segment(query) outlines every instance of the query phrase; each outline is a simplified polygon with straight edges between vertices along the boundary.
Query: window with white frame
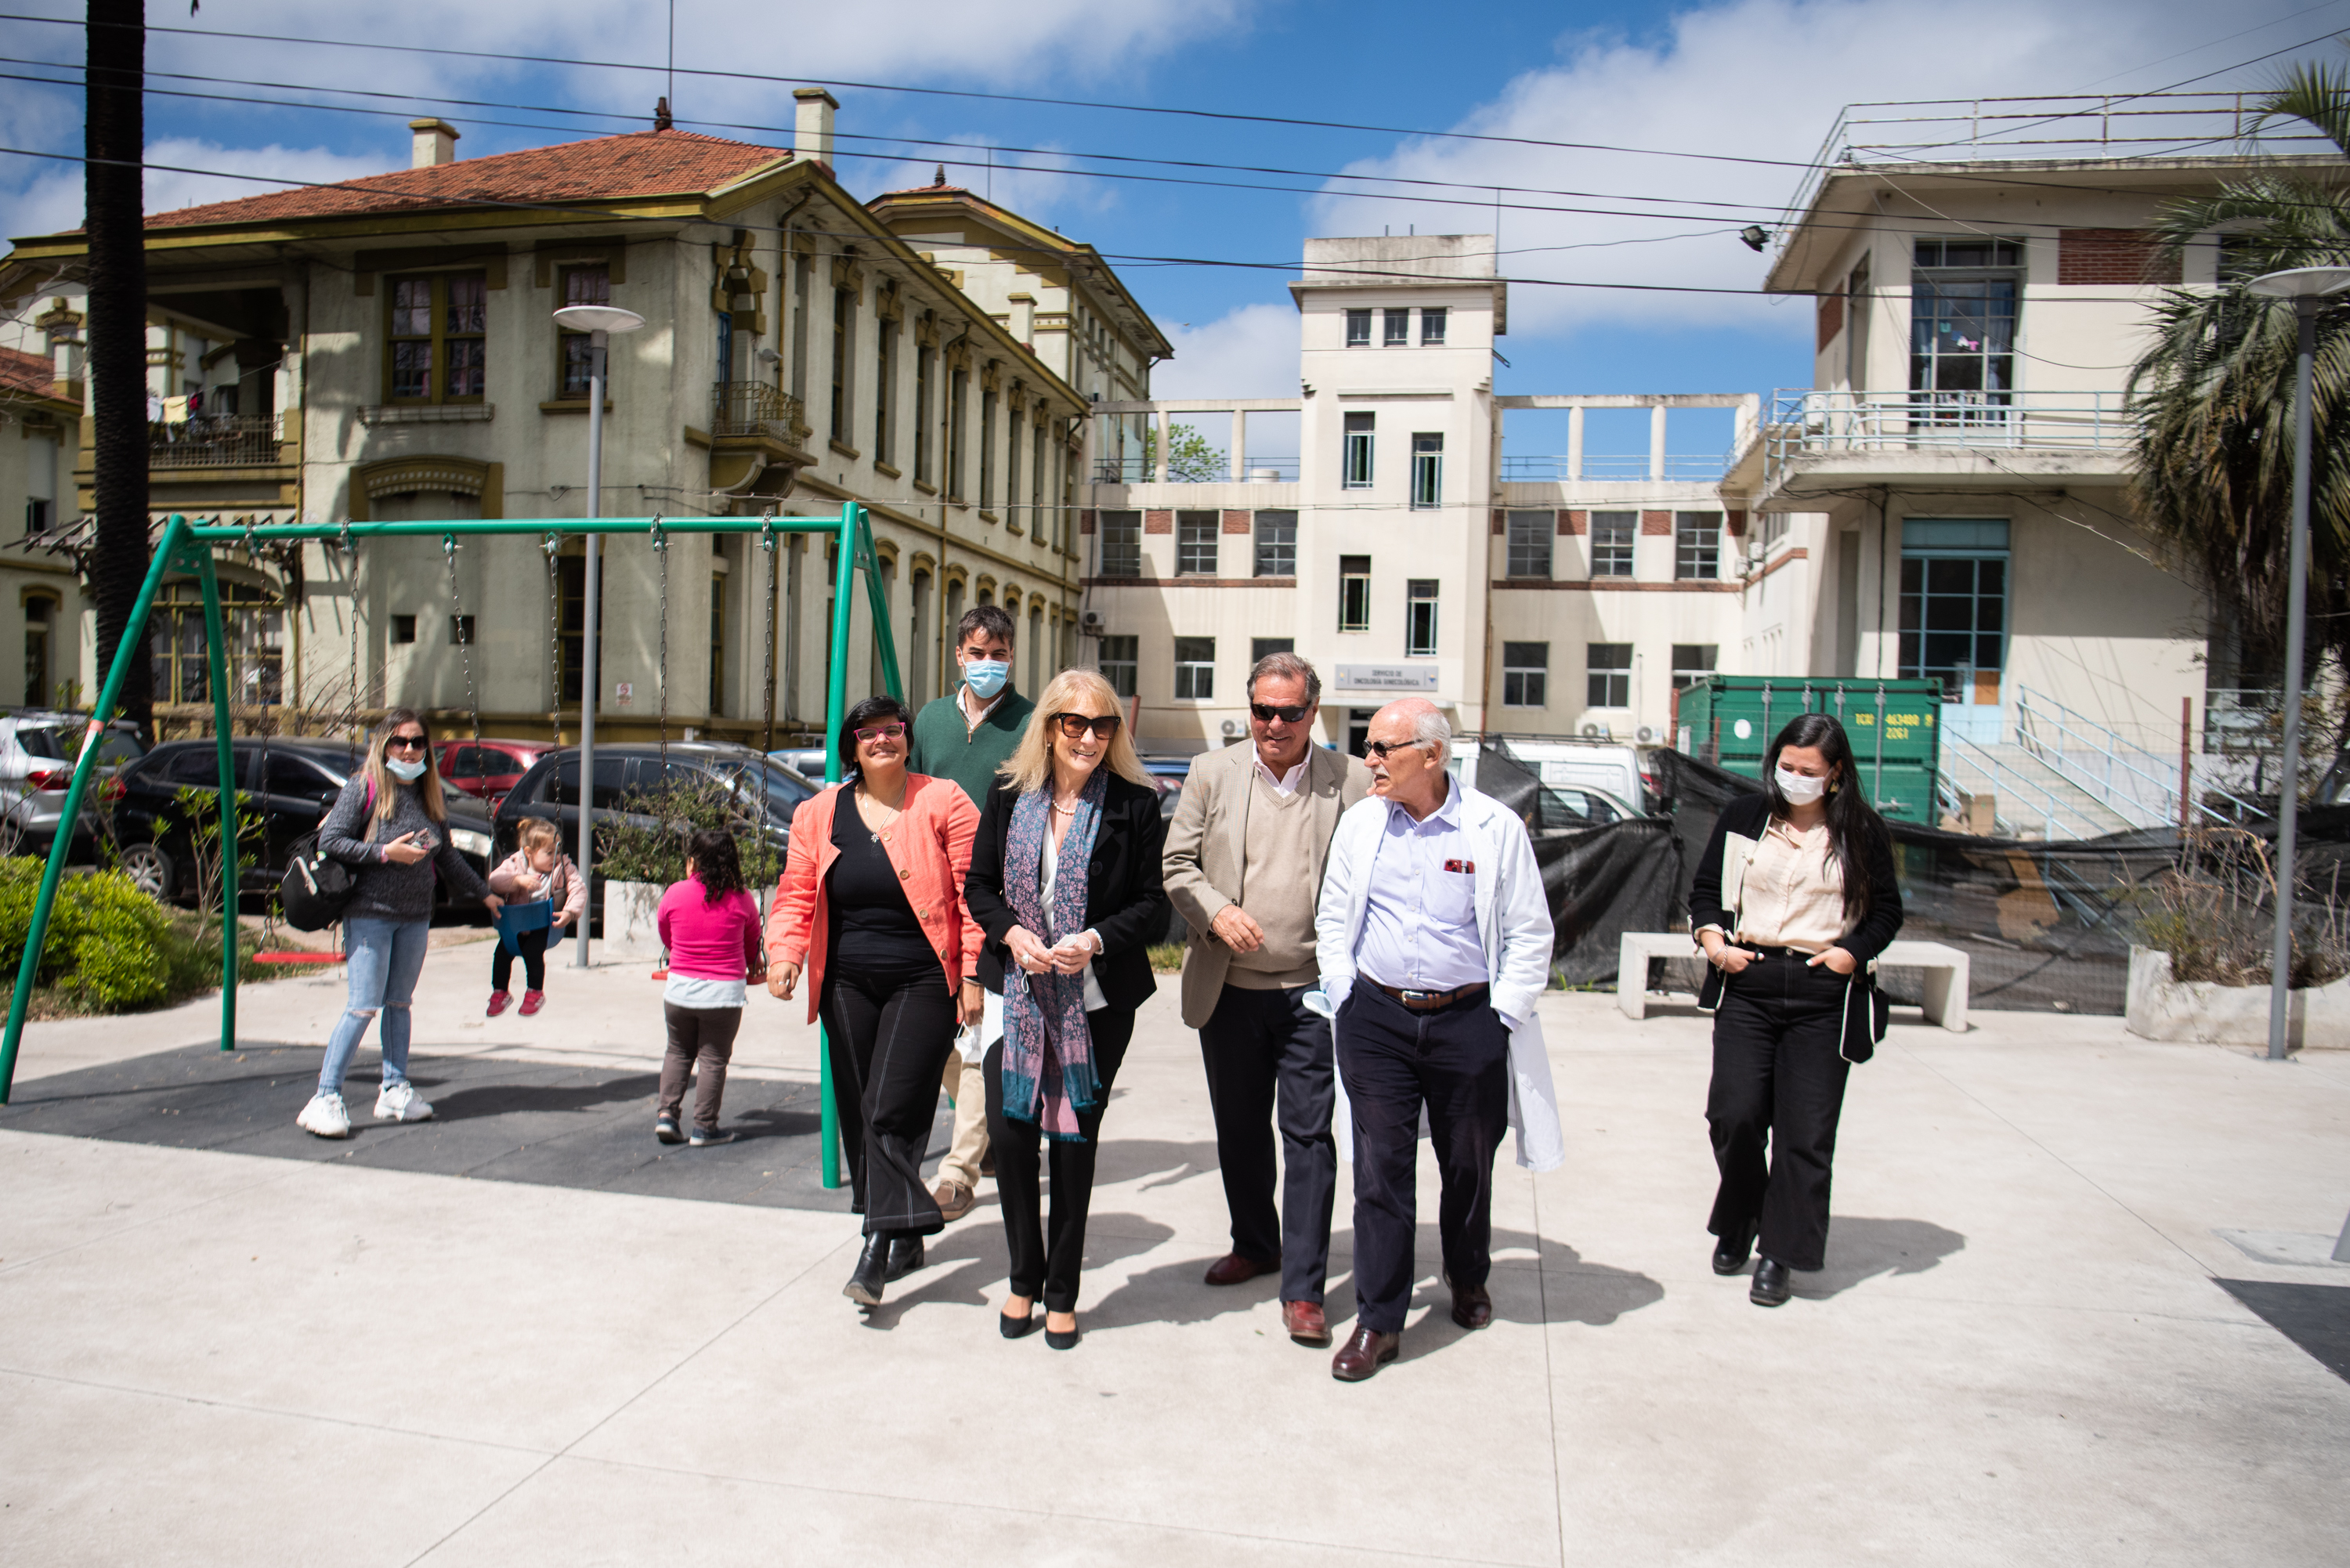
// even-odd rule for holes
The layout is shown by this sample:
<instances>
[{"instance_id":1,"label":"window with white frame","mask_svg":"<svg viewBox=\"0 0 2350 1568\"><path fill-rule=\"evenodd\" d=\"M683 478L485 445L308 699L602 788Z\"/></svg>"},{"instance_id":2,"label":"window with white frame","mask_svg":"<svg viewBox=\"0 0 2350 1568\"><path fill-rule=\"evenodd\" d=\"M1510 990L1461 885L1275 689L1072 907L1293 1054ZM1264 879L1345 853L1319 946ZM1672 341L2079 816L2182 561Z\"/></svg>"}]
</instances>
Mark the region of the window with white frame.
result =
<instances>
[{"instance_id":1,"label":"window with white frame","mask_svg":"<svg viewBox=\"0 0 2350 1568\"><path fill-rule=\"evenodd\" d=\"M1546 706L1546 683L1549 644L1544 642L1504 641L1503 661L1504 707L1540 708Z\"/></svg>"},{"instance_id":2,"label":"window with white frame","mask_svg":"<svg viewBox=\"0 0 2350 1568\"><path fill-rule=\"evenodd\" d=\"M1406 654L1411 656L1430 656L1437 654L1439 581L1435 579L1408 579Z\"/></svg>"},{"instance_id":3,"label":"window with white frame","mask_svg":"<svg viewBox=\"0 0 2350 1568\"><path fill-rule=\"evenodd\" d=\"M1375 414L1367 412L1350 412L1344 415L1344 443L1342 465L1342 488L1367 489L1372 487L1374 472Z\"/></svg>"},{"instance_id":4,"label":"window with white frame","mask_svg":"<svg viewBox=\"0 0 2350 1568\"><path fill-rule=\"evenodd\" d=\"M1267 510L1254 513L1254 576L1295 577L1298 514L1294 510Z\"/></svg>"},{"instance_id":5,"label":"window with white frame","mask_svg":"<svg viewBox=\"0 0 2350 1568\"><path fill-rule=\"evenodd\" d=\"M1220 513L1213 510L1186 510L1177 513L1177 576L1216 576Z\"/></svg>"},{"instance_id":6,"label":"window with white frame","mask_svg":"<svg viewBox=\"0 0 2350 1568\"><path fill-rule=\"evenodd\" d=\"M1445 345L1448 312L1445 308L1422 308L1420 342L1424 346L1440 346Z\"/></svg>"},{"instance_id":7,"label":"window with white frame","mask_svg":"<svg viewBox=\"0 0 2350 1568\"><path fill-rule=\"evenodd\" d=\"M1718 645L1671 645L1671 683L1674 690L1683 690L1715 672L1718 657Z\"/></svg>"},{"instance_id":8,"label":"window with white frame","mask_svg":"<svg viewBox=\"0 0 2350 1568\"><path fill-rule=\"evenodd\" d=\"M1178 700L1209 701L1213 699L1215 639L1211 638L1174 638L1174 697Z\"/></svg>"},{"instance_id":9,"label":"window with white frame","mask_svg":"<svg viewBox=\"0 0 2350 1568\"><path fill-rule=\"evenodd\" d=\"M1683 580L1709 580L1718 577L1721 514L1710 512L1679 512L1675 513L1676 578Z\"/></svg>"},{"instance_id":10,"label":"window with white frame","mask_svg":"<svg viewBox=\"0 0 2350 1568\"><path fill-rule=\"evenodd\" d=\"M1595 577L1631 577L1634 573L1634 557L1639 515L1634 511L1594 511L1589 514L1591 553L1591 575Z\"/></svg>"},{"instance_id":11,"label":"window with white frame","mask_svg":"<svg viewBox=\"0 0 2350 1568\"><path fill-rule=\"evenodd\" d=\"M1443 439L1441 432L1418 432L1412 436L1412 462L1410 504L1414 509L1431 509L1441 505L1441 486Z\"/></svg>"},{"instance_id":12,"label":"window with white frame","mask_svg":"<svg viewBox=\"0 0 2350 1568\"><path fill-rule=\"evenodd\" d=\"M1136 695L1139 663L1139 637L1128 636L1105 636L1100 639L1097 667L1118 697L1130 699Z\"/></svg>"},{"instance_id":13,"label":"window with white frame","mask_svg":"<svg viewBox=\"0 0 2350 1568\"><path fill-rule=\"evenodd\" d=\"M1339 602L1338 630L1343 632L1369 630L1371 556L1363 555L1339 556Z\"/></svg>"},{"instance_id":14,"label":"window with white frame","mask_svg":"<svg viewBox=\"0 0 2350 1568\"><path fill-rule=\"evenodd\" d=\"M1547 510L1513 510L1507 513L1505 571L1507 577L1548 580L1553 573L1554 513Z\"/></svg>"},{"instance_id":15,"label":"window with white frame","mask_svg":"<svg viewBox=\"0 0 2350 1568\"><path fill-rule=\"evenodd\" d=\"M1607 643L1586 645L1587 707L1625 710L1629 707L1633 648L1632 644Z\"/></svg>"},{"instance_id":16,"label":"window with white frame","mask_svg":"<svg viewBox=\"0 0 2350 1568\"><path fill-rule=\"evenodd\" d=\"M1371 342L1372 311L1366 309L1349 309L1345 312L1346 323L1346 347L1368 347Z\"/></svg>"},{"instance_id":17,"label":"window with white frame","mask_svg":"<svg viewBox=\"0 0 2350 1568\"><path fill-rule=\"evenodd\" d=\"M1409 308L1386 308L1382 313L1383 346L1391 347L1408 346L1409 342L1410 312Z\"/></svg>"},{"instance_id":18,"label":"window with white frame","mask_svg":"<svg viewBox=\"0 0 2350 1568\"><path fill-rule=\"evenodd\" d=\"M1142 515L1139 510L1105 510L1099 513L1100 537L1098 575L1104 577L1133 578L1141 576L1142 538Z\"/></svg>"}]
</instances>

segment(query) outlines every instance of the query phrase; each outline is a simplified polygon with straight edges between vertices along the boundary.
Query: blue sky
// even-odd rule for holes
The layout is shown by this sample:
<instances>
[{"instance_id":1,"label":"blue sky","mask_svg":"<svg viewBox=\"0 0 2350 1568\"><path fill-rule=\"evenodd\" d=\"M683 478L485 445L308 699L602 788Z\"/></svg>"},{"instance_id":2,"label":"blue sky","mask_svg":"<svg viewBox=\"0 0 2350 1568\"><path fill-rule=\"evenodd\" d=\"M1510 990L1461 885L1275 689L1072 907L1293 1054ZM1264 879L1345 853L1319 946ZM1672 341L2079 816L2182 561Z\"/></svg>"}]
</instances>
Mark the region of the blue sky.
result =
<instances>
[{"instance_id":1,"label":"blue sky","mask_svg":"<svg viewBox=\"0 0 2350 1568\"><path fill-rule=\"evenodd\" d=\"M841 176L859 194L926 182L941 150L860 138L901 138L1045 150L1041 155L964 154L952 176L1111 253L1292 264L1307 234L1493 231L1491 184L1600 194L1510 200L1596 212L1503 210L1501 250L1516 285L1496 385L1503 392L1762 391L1808 379L1810 313L1802 301L1565 288L1533 280L1666 283L1695 288L1752 288L1763 265L1731 232L1787 200L1798 170L1731 159L1808 161L1846 102L2043 93L2268 86L2287 58L2238 65L2296 42L2303 56L2336 57L2327 28L2350 28L2350 1L2261 0L2218 8L2199 0L1974 0L1960 30L1933 0L1726 0L1708 5L1496 4L1438 7L1393 0L1124 0L1115 8L1066 0L877 0L806 17L778 7L678 0L678 64L771 75L771 82L678 78L679 122L750 140L781 140L797 82L829 78L1595 143L1640 150L1616 153L840 88L842 152L895 152L910 162L843 156ZM293 85L265 89L157 81L249 101L150 98L151 162L328 180L405 165L409 117L440 112L460 126L468 156L646 123L660 73L573 69L514 59L535 53L661 63L665 8L639 0L420 0L366 11L293 0L210 0L192 24L178 0L153 0L152 24L478 49L484 60L153 35L151 67ZM1179 345L1157 384L1172 394L1262 396L1295 392L1295 318L1279 272L1126 263L1123 276ZM78 170L0 155L0 225L18 235L78 222ZM0 145L68 152L80 149L79 92L13 82L0 99ZM1195 171L1191 177L1293 188L1269 192L1086 179L1086 153L1244 163L1302 171L1299 176ZM1352 193L1320 175L1384 173L1489 189L1411 203ZM72 64L80 57L77 28L0 22L8 57ZM151 209L269 188L201 175L150 173ZM374 116L251 102L255 98L369 105ZM567 119L542 108L595 110L635 120ZM72 18L79 8L37 0L28 8ZM1694 424L1677 448L1713 444ZM452 98L536 108L469 108ZM369 102L331 88L398 95ZM762 134L706 121L778 127Z\"/></svg>"}]
</instances>

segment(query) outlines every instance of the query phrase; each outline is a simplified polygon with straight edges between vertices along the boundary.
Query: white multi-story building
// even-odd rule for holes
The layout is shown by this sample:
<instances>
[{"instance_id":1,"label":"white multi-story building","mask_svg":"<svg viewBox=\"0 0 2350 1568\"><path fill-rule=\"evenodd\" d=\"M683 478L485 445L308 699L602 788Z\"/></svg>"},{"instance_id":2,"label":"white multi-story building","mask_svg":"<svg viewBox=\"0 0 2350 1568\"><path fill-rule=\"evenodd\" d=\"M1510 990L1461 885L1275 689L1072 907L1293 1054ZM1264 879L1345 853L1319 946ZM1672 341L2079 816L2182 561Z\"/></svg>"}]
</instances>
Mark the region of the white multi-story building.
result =
<instances>
[{"instance_id":1,"label":"white multi-story building","mask_svg":"<svg viewBox=\"0 0 2350 1568\"><path fill-rule=\"evenodd\" d=\"M1305 655L1324 676L1326 740L1357 746L1376 706L1403 693L1430 697L1462 731L1664 742L1678 688L1715 669L1800 667L1809 654L1809 625L1774 622L1768 639L1747 631L1772 576L1803 600L1801 545L1755 563L1746 503L1722 483L1727 454L1694 462L1671 453L1667 424L1678 409L1730 409L1741 441L1753 426L1756 396L1495 396L1492 372L1508 305L1489 235L1310 239L1293 295L1303 320L1297 400L1129 401L1097 406L1084 532L1085 624L1112 680L1133 701L1144 744L1178 752L1216 744L1245 732L1245 672L1263 653L1286 649ZM1648 450L1627 457L1584 452L1584 418L1592 410L1642 411ZM1514 410L1564 411L1565 452L1505 452L1506 416ZM1231 422L1224 459L1205 472L1180 473L1185 420ZM1148 461L1117 445L1138 417L1157 427ZM1253 428L1295 446L1267 459Z\"/></svg>"}]
</instances>

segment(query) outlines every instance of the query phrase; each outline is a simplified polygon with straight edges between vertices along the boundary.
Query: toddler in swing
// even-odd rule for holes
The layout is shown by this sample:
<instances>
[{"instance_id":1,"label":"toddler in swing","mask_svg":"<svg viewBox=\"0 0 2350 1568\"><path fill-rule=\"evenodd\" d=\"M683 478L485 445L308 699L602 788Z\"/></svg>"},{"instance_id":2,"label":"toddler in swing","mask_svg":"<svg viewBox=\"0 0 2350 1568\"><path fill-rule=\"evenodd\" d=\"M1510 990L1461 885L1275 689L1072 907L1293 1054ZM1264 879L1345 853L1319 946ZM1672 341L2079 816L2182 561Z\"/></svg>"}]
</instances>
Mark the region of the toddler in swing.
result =
<instances>
[{"instance_id":1,"label":"toddler in swing","mask_svg":"<svg viewBox=\"0 0 2350 1568\"><path fill-rule=\"evenodd\" d=\"M498 1017L511 1002L509 986L514 959L519 953L525 967L526 990L518 1012L527 1017L543 1008L546 948L560 930L586 915L588 889L573 861L562 852L560 833L554 822L527 817L519 824L517 850L490 873L490 887L506 900L509 910L540 902L549 906L549 922L536 929L503 931L493 959L493 988L485 1015Z\"/></svg>"}]
</instances>

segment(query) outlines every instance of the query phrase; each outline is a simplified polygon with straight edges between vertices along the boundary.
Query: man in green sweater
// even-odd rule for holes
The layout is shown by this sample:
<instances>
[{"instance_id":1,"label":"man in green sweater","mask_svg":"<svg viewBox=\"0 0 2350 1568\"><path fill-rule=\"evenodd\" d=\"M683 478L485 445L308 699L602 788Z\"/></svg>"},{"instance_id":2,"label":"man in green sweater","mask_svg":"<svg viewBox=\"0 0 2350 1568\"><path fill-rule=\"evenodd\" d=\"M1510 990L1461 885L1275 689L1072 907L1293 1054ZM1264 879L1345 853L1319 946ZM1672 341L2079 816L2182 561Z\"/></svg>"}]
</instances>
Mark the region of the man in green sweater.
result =
<instances>
[{"instance_id":1,"label":"man in green sweater","mask_svg":"<svg viewBox=\"0 0 2350 1568\"><path fill-rule=\"evenodd\" d=\"M912 772L954 781L978 805L983 803L1000 766L1009 759L1025 730L1035 705L1010 687L1016 627L1013 618L1000 607L982 604L967 612L957 626L954 652L962 680L953 691L924 705L914 722L909 767ZM987 1150L983 1068L957 1052L948 1057L941 1084L957 1110L952 1145L941 1164L934 1197L948 1222L972 1210Z\"/></svg>"}]
</instances>

